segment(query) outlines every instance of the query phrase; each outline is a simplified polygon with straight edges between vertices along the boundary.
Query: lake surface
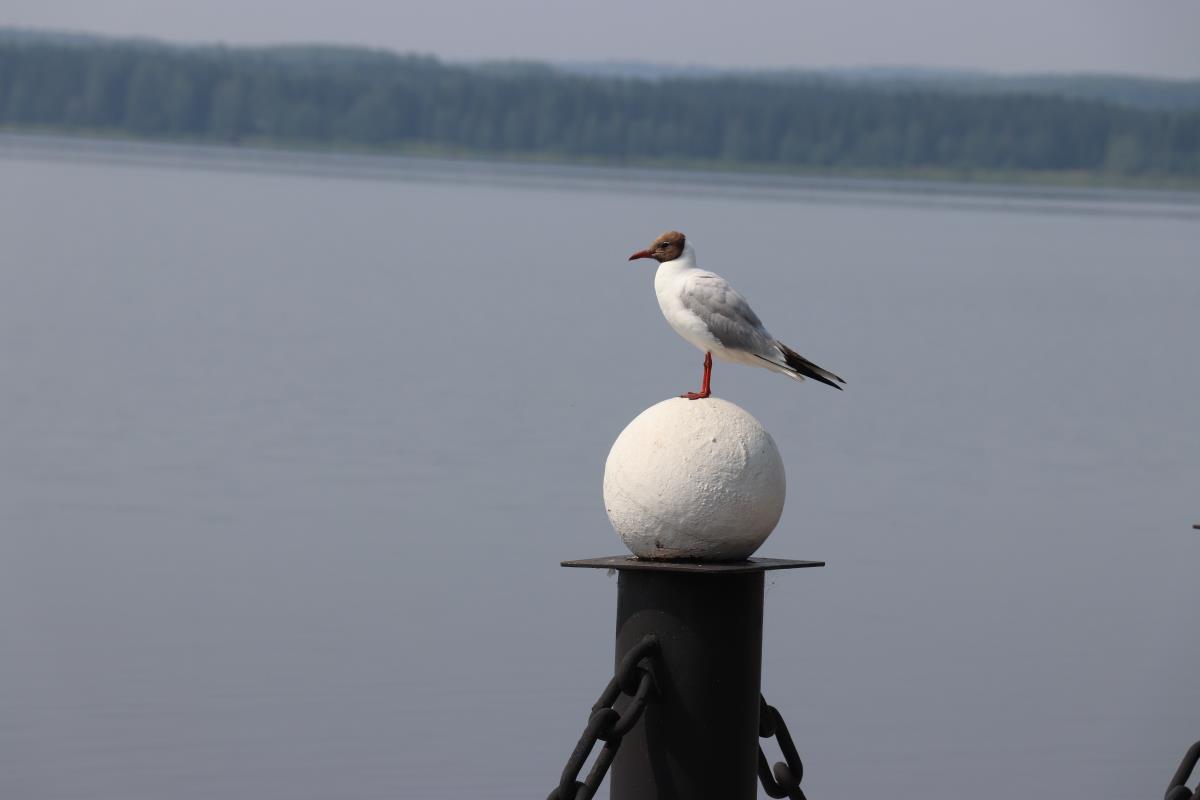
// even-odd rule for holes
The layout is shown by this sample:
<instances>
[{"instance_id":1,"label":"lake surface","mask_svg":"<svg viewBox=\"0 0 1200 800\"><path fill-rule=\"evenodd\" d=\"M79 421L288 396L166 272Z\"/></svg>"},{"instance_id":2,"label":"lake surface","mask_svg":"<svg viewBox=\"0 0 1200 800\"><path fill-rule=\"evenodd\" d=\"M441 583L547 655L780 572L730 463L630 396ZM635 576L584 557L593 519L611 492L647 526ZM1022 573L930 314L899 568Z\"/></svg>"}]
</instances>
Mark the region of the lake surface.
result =
<instances>
[{"instance_id":1,"label":"lake surface","mask_svg":"<svg viewBox=\"0 0 1200 800\"><path fill-rule=\"evenodd\" d=\"M0 156L0 797L18 800L429 800L546 797L610 672L616 579L557 562L621 552L600 502L602 466L612 440L641 409L698 384L702 356L668 329L653 298L650 263L624 260L667 227L688 232L703 264L730 277L780 339L848 379L846 392L718 363L713 391L753 412L775 436L790 478L785 516L760 555L828 560L828 567L768 578L763 691L786 716L806 763L805 789L814 800L884 794L902 799L1159 797L1185 748L1200 735L1200 444L1200 202L1181 194L983 188L259 153L3 137Z\"/></svg>"}]
</instances>

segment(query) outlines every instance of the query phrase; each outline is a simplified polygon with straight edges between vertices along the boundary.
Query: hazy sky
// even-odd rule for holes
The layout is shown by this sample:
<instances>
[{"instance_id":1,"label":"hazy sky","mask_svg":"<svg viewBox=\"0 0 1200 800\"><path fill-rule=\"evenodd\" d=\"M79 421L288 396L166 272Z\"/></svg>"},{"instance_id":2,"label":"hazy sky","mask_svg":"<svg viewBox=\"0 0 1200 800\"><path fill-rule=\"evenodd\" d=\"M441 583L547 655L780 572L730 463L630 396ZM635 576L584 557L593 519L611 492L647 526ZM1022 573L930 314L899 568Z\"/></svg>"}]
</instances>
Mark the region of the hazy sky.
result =
<instances>
[{"instance_id":1,"label":"hazy sky","mask_svg":"<svg viewBox=\"0 0 1200 800\"><path fill-rule=\"evenodd\" d=\"M313 41L361 44L434 54L450 59L513 58L547 60L640 60L676 64L743 66L799 66L914 65L979 68L996 71L1107 71L1200 78L1200 0L813 0L742 0L717 4L687 0L614 0L575 2L540 0L341 0L334 2L286 0L6 0L0 4L0 24L151 36L175 40L250 43Z\"/></svg>"}]
</instances>

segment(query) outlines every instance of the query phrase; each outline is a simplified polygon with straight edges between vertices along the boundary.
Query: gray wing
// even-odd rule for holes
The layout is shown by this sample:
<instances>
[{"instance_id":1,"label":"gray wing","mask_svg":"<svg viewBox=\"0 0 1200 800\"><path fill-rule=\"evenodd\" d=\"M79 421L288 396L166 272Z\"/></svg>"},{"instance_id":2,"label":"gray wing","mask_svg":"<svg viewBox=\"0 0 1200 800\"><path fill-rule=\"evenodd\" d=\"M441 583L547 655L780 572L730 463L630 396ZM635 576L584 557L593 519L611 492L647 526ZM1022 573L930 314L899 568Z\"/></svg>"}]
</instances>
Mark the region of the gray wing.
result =
<instances>
[{"instance_id":1,"label":"gray wing","mask_svg":"<svg viewBox=\"0 0 1200 800\"><path fill-rule=\"evenodd\" d=\"M724 348L770 357L778 358L774 340L745 299L724 279L714 273L699 273L685 280L681 295L682 305L699 317Z\"/></svg>"}]
</instances>

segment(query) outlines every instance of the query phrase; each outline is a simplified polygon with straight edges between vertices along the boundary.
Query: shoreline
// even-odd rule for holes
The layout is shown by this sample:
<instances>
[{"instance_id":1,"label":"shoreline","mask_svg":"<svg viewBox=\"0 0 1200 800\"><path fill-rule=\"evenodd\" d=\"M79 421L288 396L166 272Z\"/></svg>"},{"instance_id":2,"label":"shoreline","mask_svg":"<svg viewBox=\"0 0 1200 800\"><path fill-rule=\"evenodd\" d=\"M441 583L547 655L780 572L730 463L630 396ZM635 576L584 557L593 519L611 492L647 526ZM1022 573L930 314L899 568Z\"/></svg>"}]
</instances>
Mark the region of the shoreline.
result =
<instances>
[{"instance_id":1,"label":"shoreline","mask_svg":"<svg viewBox=\"0 0 1200 800\"><path fill-rule=\"evenodd\" d=\"M120 135L0 127L0 158L25 158L258 172L303 174L318 177L546 186L567 184L575 188L628 188L635 185L652 191L668 177L673 185L701 191L770 196L808 193L974 199L999 201L1036 200L1053 202L1158 204L1200 210L1200 184L1181 186L1136 182L1113 183L1082 180L1021 180L1022 176L956 176L886 172L816 172L726 164L716 168L672 162L620 163L542 157L522 158L421 147L380 149L302 146L264 142L226 144L184 139L151 139Z\"/></svg>"}]
</instances>

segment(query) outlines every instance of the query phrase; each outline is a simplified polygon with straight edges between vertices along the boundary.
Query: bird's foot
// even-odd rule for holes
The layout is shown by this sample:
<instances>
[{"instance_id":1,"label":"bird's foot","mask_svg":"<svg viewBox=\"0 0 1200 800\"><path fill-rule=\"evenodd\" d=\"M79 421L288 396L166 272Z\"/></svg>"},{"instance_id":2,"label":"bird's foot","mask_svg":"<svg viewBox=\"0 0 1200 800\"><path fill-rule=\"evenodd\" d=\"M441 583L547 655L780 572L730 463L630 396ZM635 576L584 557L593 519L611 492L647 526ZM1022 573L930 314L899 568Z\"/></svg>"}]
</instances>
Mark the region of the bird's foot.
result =
<instances>
[{"instance_id":1,"label":"bird's foot","mask_svg":"<svg viewBox=\"0 0 1200 800\"><path fill-rule=\"evenodd\" d=\"M704 399L711 396L711 392L707 390L703 390L700 392L688 392L685 394L679 396L682 398L691 400Z\"/></svg>"}]
</instances>

